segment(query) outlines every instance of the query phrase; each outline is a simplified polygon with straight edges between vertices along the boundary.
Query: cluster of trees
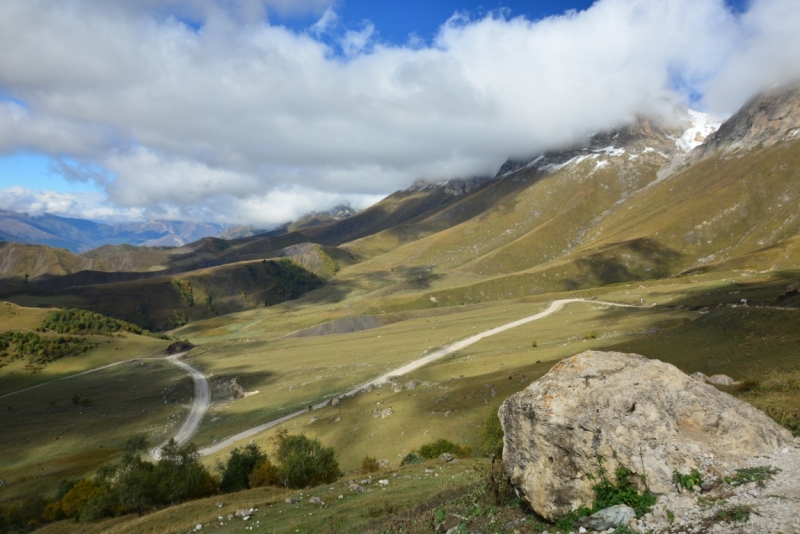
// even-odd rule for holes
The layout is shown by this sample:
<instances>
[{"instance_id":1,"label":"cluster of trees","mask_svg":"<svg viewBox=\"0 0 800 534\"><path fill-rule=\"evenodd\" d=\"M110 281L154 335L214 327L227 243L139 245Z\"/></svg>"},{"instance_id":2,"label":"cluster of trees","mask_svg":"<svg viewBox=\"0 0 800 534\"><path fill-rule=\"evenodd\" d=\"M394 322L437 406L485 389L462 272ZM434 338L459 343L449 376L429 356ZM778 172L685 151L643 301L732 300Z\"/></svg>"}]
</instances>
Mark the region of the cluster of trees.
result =
<instances>
[{"instance_id":1,"label":"cluster of trees","mask_svg":"<svg viewBox=\"0 0 800 534\"><path fill-rule=\"evenodd\" d=\"M0 334L0 359L10 356L19 358L28 357L30 365L40 367L50 362L64 357L82 353L96 347L98 343L77 337L67 336L41 336L33 332L13 331Z\"/></svg>"},{"instance_id":2,"label":"cluster of trees","mask_svg":"<svg viewBox=\"0 0 800 534\"><path fill-rule=\"evenodd\" d=\"M298 298L305 293L323 286L325 282L323 279L294 262L288 258L282 258L277 261L265 261L262 263L269 272L270 276L275 280L271 290L277 294L292 299Z\"/></svg>"},{"instance_id":3,"label":"cluster of trees","mask_svg":"<svg viewBox=\"0 0 800 534\"><path fill-rule=\"evenodd\" d=\"M102 335L110 335L122 331L142 335L142 329L137 325L89 311L76 309L63 309L52 312L43 319L40 331L50 330L58 333L67 334Z\"/></svg>"},{"instance_id":4,"label":"cluster of trees","mask_svg":"<svg viewBox=\"0 0 800 534\"><path fill-rule=\"evenodd\" d=\"M142 515L148 511L220 493L229 493L262 486L273 485L291 488L300 488L333 482L342 475L333 449L303 435L291 435L282 430L275 439L275 452L271 458L254 444L233 450L226 462L217 465L218 474L214 474L201 464L197 448L194 444L178 445L172 440L161 449L160 459L154 463L143 458L149 448L146 437L138 436L127 440L122 449L123 455L118 462L102 467L93 478L62 482L53 498L48 500L38 497L0 509L0 533L29 531L43 524L70 518L84 522L131 513Z\"/></svg>"},{"instance_id":5,"label":"cluster of trees","mask_svg":"<svg viewBox=\"0 0 800 534\"><path fill-rule=\"evenodd\" d=\"M284 430L277 433L275 440L274 463L256 444L250 444L243 448L234 449L226 463L217 467L221 473L220 490L224 492L239 491L243 489L272 485L290 488L303 488L333 482L342 475L333 448L323 446L318 440L309 438L304 435L290 435Z\"/></svg>"},{"instance_id":6,"label":"cluster of trees","mask_svg":"<svg viewBox=\"0 0 800 534\"><path fill-rule=\"evenodd\" d=\"M194 301L193 290L192 285L190 281L185 279L173 279L171 282L181 297L187 305L191 307L194 306Z\"/></svg>"}]
</instances>

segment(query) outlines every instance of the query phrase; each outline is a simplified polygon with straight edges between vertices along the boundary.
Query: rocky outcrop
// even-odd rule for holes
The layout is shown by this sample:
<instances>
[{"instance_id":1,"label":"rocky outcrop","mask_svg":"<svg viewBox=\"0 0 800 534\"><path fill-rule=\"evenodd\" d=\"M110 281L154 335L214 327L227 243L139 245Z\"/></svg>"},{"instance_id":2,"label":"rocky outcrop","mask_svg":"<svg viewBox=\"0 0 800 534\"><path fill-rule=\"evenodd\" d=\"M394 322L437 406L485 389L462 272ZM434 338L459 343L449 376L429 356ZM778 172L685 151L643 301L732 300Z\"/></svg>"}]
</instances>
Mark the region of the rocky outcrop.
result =
<instances>
[{"instance_id":1,"label":"rocky outcrop","mask_svg":"<svg viewBox=\"0 0 800 534\"><path fill-rule=\"evenodd\" d=\"M504 402L498 412L505 433L503 456L511 481L536 512L548 519L555 519L582 505L591 505L599 457L605 458L604 467L610 475L619 467L626 467L638 475L644 475L652 492L662 495L671 491L673 471L688 472L703 465L703 460L712 457L722 463L740 461L758 454L765 454L792 441L791 435L760 411L707 384L691 378L672 365L633 354L588 351L562 361L543 377Z\"/></svg>"},{"instance_id":2,"label":"rocky outcrop","mask_svg":"<svg viewBox=\"0 0 800 534\"><path fill-rule=\"evenodd\" d=\"M748 150L758 146L767 147L782 141L800 140L800 83L775 88L757 95L744 104L740 110L723 123L719 129L690 154L689 161L694 162L720 150L730 151L739 150Z\"/></svg>"}]
</instances>

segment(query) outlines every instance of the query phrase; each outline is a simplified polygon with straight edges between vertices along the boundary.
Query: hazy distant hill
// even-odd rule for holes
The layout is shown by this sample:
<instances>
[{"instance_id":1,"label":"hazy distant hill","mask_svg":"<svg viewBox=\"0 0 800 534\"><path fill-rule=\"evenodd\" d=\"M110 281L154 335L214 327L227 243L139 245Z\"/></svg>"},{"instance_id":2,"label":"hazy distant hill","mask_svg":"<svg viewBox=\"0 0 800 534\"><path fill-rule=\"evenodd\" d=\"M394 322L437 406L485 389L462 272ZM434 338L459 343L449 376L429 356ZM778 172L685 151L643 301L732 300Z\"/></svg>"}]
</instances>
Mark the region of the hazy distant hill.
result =
<instances>
[{"instance_id":1,"label":"hazy distant hill","mask_svg":"<svg viewBox=\"0 0 800 534\"><path fill-rule=\"evenodd\" d=\"M195 223L159 220L111 225L79 219L68 218L47 214L36 216L10 211L0 210L0 240L29 244L40 244L58 248L64 248L74 253L79 253L107 244L125 244L155 246L180 246L208 236L217 236L225 229L224 225L209 223Z\"/></svg>"}]
</instances>

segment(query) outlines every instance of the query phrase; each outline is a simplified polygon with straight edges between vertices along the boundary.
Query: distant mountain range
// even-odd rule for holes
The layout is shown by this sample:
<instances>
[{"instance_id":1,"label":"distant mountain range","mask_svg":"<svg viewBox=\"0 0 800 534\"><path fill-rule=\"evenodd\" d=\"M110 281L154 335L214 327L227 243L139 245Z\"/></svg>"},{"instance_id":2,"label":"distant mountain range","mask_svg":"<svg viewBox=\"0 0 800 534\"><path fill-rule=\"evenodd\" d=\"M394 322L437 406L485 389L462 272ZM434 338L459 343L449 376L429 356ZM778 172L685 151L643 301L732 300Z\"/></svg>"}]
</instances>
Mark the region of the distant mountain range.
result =
<instances>
[{"instance_id":1,"label":"distant mountain range","mask_svg":"<svg viewBox=\"0 0 800 534\"><path fill-rule=\"evenodd\" d=\"M228 227L219 224L153 220L144 222L126 223L111 225L80 219L67 218L49 214L34 216L12 211L0 210L0 240L30 244L40 244L58 248L64 248L77 254L107 244L126 244L152 246L181 246L205 237L216 237Z\"/></svg>"},{"instance_id":2,"label":"distant mountain range","mask_svg":"<svg viewBox=\"0 0 800 534\"><path fill-rule=\"evenodd\" d=\"M218 237L224 239L236 239L266 233L279 235L296 228L304 228L341 220L357 213L352 207L340 205L323 212L312 212L291 223L287 223L271 231L250 226L236 226L211 223L196 223L176 221L152 220L144 222L124 223L111 225L87 220L61 217L50 214L35 216L12 211L0 210L0 241L45 245L57 248L63 248L75 253L81 253L105 245L126 244L153 247L179 247L206 237Z\"/></svg>"}]
</instances>

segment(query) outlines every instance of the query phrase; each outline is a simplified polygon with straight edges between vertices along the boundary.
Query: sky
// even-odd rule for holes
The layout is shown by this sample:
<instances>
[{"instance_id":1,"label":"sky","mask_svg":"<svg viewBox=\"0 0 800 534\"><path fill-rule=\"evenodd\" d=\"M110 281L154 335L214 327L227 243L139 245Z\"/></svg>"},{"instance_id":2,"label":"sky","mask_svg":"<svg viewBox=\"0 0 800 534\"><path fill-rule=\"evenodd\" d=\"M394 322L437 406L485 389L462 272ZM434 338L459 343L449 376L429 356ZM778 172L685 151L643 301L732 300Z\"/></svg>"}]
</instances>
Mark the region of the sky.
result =
<instances>
[{"instance_id":1,"label":"sky","mask_svg":"<svg viewBox=\"0 0 800 534\"><path fill-rule=\"evenodd\" d=\"M731 113L756 92L800 77L800 2L793 0L580 0L521 1L323 0L2 0L0 8L0 209L114 221L160 218L270 227L344 202L361 209L416 181L492 175L507 158L526 158L570 144L592 132L623 124L638 114L667 117L678 103L724 116Z\"/></svg>"}]
</instances>

